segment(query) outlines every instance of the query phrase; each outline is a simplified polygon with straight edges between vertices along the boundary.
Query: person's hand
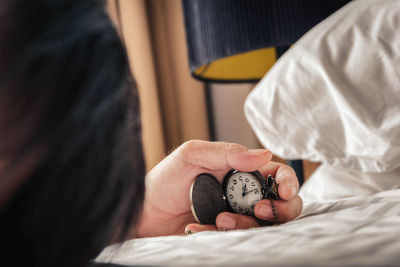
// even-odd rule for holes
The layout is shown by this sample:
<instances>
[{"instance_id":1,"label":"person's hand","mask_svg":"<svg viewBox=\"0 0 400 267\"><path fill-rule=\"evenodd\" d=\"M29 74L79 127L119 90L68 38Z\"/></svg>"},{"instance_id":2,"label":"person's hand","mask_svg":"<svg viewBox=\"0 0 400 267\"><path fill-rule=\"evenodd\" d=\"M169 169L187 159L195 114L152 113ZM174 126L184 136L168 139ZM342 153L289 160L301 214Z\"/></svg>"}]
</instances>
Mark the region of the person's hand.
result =
<instances>
[{"instance_id":1,"label":"person's hand","mask_svg":"<svg viewBox=\"0 0 400 267\"><path fill-rule=\"evenodd\" d=\"M232 143L210 142L193 140L183 144L151 170L146 177L146 195L140 220L134 233L135 237L144 237L179 234L189 230L195 232L204 230L229 229L241 229L258 226L256 219L248 216L224 212L218 215L215 225L201 225L196 222L191 211L189 197L189 193L191 185L197 176L202 173L209 173L216 177L221 183L226 173L233 168L242 171L254 171L258 169L264 176L272 173L279 185L279 194L282 200L274 201L278 217L278 222L285 222L293 219L299 215L302 209L302 199L297 195L298 183L295 173L290 167L280 163L270 162L271 153L265 149L250 150L240 145ZM274 220L270 200L260 200L255 207L255 215L260 219L270 221Z\"/></svg>"}]
</instances>

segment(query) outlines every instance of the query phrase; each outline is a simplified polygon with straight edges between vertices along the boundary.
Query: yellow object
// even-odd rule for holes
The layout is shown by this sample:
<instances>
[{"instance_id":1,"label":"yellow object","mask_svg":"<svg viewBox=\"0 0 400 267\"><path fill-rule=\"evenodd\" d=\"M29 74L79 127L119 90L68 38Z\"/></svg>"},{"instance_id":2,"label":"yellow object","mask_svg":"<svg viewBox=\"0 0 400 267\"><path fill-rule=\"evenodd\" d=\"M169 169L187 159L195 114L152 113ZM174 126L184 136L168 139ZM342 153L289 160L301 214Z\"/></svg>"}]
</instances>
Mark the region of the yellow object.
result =
<instances>
[{"instance_id":1,"label":"yellow object","mask_svg":"<svg viewBox=\"0 0 400 267\"><path fill-rule=\"evenodd\" d=\"M253 81L260 80L272 66L276 61L276 52L275 48L265 48L239 54L213 61L213 62L201 66L194 71L194 75L200 78L209 80L238 82L243 81Z\"/></svg>"}]
</instances>

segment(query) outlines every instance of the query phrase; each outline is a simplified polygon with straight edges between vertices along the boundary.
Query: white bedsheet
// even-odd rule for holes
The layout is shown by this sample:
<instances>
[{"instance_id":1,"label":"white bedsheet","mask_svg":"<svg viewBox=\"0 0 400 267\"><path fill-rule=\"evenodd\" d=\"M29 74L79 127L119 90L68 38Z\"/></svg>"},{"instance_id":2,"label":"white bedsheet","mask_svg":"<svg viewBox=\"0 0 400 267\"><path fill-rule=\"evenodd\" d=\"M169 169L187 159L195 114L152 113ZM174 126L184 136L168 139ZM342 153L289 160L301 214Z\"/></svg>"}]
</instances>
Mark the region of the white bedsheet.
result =
<instances>
[{"instance_id":1,"label":"white bedsheet","mask_svg":"<svg viewBox=\"0 0 400 267\"><path fill-rule=\"evenodd\" d=\"M343 266L366 265L373 266L380 265L400 265L400 190L391 190L368 196L360 196L338 200L305 202L302 214L294 221L282 225L227 232L206 232L198 233L188 236L176 236L149 238L126 241L120 246L111 246L105 249L97 259L97 261L131 265L154 266L227 266L308 265L339 265Z\"/></svg>"}]
</instances>

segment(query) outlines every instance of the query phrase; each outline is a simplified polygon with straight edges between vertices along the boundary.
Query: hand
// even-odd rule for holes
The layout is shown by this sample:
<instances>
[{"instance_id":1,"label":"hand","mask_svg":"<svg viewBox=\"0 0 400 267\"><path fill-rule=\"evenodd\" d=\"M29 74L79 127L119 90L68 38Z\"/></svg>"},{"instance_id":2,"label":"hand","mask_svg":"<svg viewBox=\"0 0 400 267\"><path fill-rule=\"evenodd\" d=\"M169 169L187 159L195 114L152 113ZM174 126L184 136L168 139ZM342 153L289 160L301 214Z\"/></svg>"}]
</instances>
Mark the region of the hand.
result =
<instances>
[{"instance_id":1,"label":"hand","mask_svg":"<svg viewBox=\"0 0 400 267\"><path fill-rule=\"evenodd\" d=\"M254 218L243 215L229 213L225 212L218 215L215 225L203 225L197 224L191 212L189 198L190 186L198 175L205 172L212 174L221 182L226 173L232 168L244 171L252 171L259 169L262 174L271 174L275 176L279 185L279 194L283 200L275 202L279 221L283 222L294 218L300 214L302 207L301 199L297 196L298 184L297 179L292 169L282 164L270 162L271 152L262 149L250 150L238 144L200 141L189 141L182 145L151 170L146 177L146 194L141 218L136 228L135 237L144 237L179 234L183 233L185 229L194 231L224 229L235 229L253 227L258 225ZM268 220L273 218L270 202L263 200L256 204L255 211L257 217Z\"/></svg>"},{"instance_id":2,"label":"hand","mask_svg":"<svg viewBox=\"0 0 400 267\"><path fill-rule=\"evenodd\" d=\"M293 169L285 164L274 162L270 162L259 169L260 173L266 178L270 174L275 177L275 180L279 186L278 191L281 200L274 200L274 205L277 212L277 220L275 220L272 210L271 204L271 200L267 199L262 200L257 203L254 209L254 212L257 218L266 221L279 223L283 223L294 219L302 212L302 199L297 194L298 189L299 187L297 178ZM243 215L226 212L223 212L218 215L216 219L216 226L212 225L189 224L184 231L198 232L200 231L221 229L226 230L243 229L260 226L255 218ZM246 190L246 194L250 192Z\"/></svg>"}]
</instances>

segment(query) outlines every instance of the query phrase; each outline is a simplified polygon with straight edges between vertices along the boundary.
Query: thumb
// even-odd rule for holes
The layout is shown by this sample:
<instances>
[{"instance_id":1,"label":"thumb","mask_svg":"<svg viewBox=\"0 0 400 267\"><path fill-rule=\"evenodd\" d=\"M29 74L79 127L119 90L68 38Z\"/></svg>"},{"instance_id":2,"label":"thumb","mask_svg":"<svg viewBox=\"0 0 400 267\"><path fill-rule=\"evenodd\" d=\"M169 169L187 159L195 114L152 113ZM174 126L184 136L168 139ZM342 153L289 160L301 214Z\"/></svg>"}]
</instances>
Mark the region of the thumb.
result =
<instances>
[{"instance_id":1,"label":"thumb","mask_svg":"<svg viewBox=\"0 0 400 267\"><path fill-rule=\"evenodd\" d=\"M177 157L179 157L183 160L195 166L206 168L210 170L227 170L233 168L242 171L253 171L259 169L270 161L272 157L272 155L270 151L263 149L256 149L250 150L243 146L235 143L216 142L212 142L197 140L192 140L185 143L175 151Z\"/></svg>"}]
</instances>

